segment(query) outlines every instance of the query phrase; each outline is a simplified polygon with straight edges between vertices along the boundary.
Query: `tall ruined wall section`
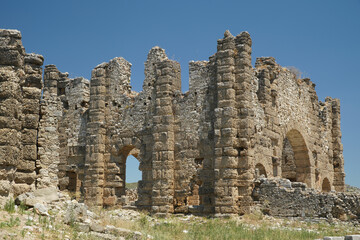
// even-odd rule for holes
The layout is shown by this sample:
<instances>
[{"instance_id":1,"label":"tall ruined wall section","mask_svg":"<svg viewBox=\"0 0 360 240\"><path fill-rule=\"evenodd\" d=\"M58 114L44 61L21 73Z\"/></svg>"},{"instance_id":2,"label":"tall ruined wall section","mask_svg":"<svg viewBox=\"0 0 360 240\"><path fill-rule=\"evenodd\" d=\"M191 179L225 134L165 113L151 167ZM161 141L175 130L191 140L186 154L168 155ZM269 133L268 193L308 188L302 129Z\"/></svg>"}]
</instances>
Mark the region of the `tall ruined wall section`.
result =
<instances>
[{"instance_id":1,"label":"tall ruined wall section","mask_svg":"<svg viewBox=\"0 0 360 240\"><path fill-rule=\"evenodd\" d=\"M59 185L60 189L68 189L77 193L75 197L79 198L83 192L84 171L86 150L86 127L88 119L89 95L89 81L81 77L80 78L70 79L65 79L58 83L58 91L62 104L62 117L58 125L60 149L59 177Z\"/></svg>"},{"instance_id":2,"label":"tall ruined wall section","mask_svg":"<svg viewBox=\"0 0 360 240\"><path fill-rule=\"evenodd\" d=\"M63 73L58 70L55 65L46 65L44 73L44 87L43 98L41 102L41 115L39 129L38 147L39 151L39 174L38 178L39 186L59 186L61 190L68 189L72 191L77 191L80 195L84 174L86 134L87 112L89 101L89 81L83 78L68 79L68 73Z\"/></svg>"},{"instance_id":3,"label":"tall ruined wall section","mask_svg":"<svg viewBox=\"0 0 360 240\"><path fill-rule=\"evenodd\" d=\"M253 167L255 168L256 164L263 165L268 176L283 176L295 181L304 182L310 187L321 189L324 179L330 180L330 184L334 186L332 190L343 191L344 187L342 148L338 135L340 127L338 124L340 120L339 109L339 100L327 98L325 103L319 102L315 90L315 85L308 79L298 79L295 74L277 64L273 58L259 58L256 62L256 73L259 83L258 95L259 103L255 109L256 115L255 135L256 143L254 151L256 155ZM285 157L287 142L293 147L290 151L292 156Z\"/></svg>"},{"instance_id":4,"label":"tall ruined wall section","mask_svg":"<svg viewBox=\"0 0 360 240\"><path fill-rule=\"evenodd\" d=\"M36 180L36 170L38 165L37 158L37 132L39 116L39 102L41 94L42 82L42 71L41 66L44 60L41 55L33 54L26 54L22 45L20 32L16 30L0 30L0 129L1 133L0 146L0 178L1 184L0 197L15 196L35 188L37 183Z\"/></svg>"}]
</instances>

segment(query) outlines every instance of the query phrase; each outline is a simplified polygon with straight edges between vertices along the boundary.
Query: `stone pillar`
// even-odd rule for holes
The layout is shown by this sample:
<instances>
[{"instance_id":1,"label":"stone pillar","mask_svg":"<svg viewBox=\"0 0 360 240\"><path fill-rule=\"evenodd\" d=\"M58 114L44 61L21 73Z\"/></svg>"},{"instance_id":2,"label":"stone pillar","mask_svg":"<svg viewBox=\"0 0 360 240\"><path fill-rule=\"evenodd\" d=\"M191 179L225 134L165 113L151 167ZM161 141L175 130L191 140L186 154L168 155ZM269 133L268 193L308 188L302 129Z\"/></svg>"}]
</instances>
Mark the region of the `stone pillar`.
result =
<instances>
[{"instance_id":1,"label":"stone pillar","mask_svg":"<svg viewBox=\"0 0 360 240\"><path fill-rule=\"evenodd\" d=\"M104 161L105 145L105 137L106 133L105 124L105 109L106 87L106 65L100 64L92 71L92 75L90 83L90 96L89 119L87 126L87 140L85 164L85 179L84 183L85 195L85 204L92 205L103 206L104 171L105 165Z\"/></svg>"},{"instance_id":2,"label":"stone pillar","mask_svg":"<svg viewBox=\"0 0 360 240\"><path fill-rule=\"evenodd\" d=\"M8 197L12 189L16 188L20 185L34 185L36 175L33 166L23 166L22 161L22 106L22 97L20 85L25 76L24 67L24 61L25 51L22 45L20 32L16 30L6 30L0 29L0 182L3 187L0 196ZM29 141L36 141L36 133L35 136L28 135ZM20 167L19 172L17 169L18 165Z\"/></svg>"},{"instance_id":3,"label":"stone pillar","mask_svg":"<svg viewBox=\"0 0 360 240\"><path fill-rule=\"evenodd\" d=\"M343 150L343 146L341 142L341 135L342 137L340 126L340 103L339 99L332 99L331 106L332 104L332 127L333 145L332 143L333 149L333 158L334 176L333 185L335 189L334 190L342 192L345 191L345 180L344 165Z\"/></svg>"},{"instance_id":4,"label":"stone pillar","mask_svg":"<svg viewBox=\"0 0 360 240\"><path fill-rule=\"evenodd\" d=\"M36 167L38 171L37 188L42 188L52 186L58 187L58 166L60 162L59 153L59 141L58 122L62 115L62 108L60 99L58 97L58 88L57 84L59 80L68 76L60 72L55 65L46 65L44 72L44 85L43 98L40 105L40 118L38 140L38 153L39 157L36 164Z\"/></svg>"},{"instance_id":5,"label":"stone pillar","mask_svg":"<svg viewBox=\"0 0 360 240\"><path fill-rule=\"evenodd\" d=\"M142 178L138 184L138 200L135 205L140 209L145 209L150 211L152 203L152 188L153 184L152 173L152 157L153 145L151 144L153 141L152 130L152 126L148 126L145 131L143 131L140 138L142 142L139 155L139 159L141 159L139 167L142 173ZM156 46L149 51L145 65L144 71L145 79L143 85L143 92L149 101L149 108L148 112L145 117L145 122L151 123L155 106L155 100L154 102L156 91L155 93L156 72L155 63L163 61L168 59L164 49Z\"/></svg>"},{"instance_id":6,"label":"stone pillar","mask_svg":"<svg viewBox=\"0 0 360 240\"><path fill-rule=\"evenodd\" d=\"M174 90L181 90L181 77L180 64L174 61L168 60L156 63L155 63L156 78L155 83L155 106L153 118L153 128L152 133L153 139L152 162L152 175L153 179L152 202L152 212L157 213L172 213L174 210L173 202L174 194L174 170L175 166L174 151L174 123L175 119L172 105Z\"/></svg>"},{"instance_id":7,"label":"stone pillar","mask_svg":"<svg viewBox=\"0 0 360 240\"><path fill-rule=\"evenodd\" d=\"M253 161L253 146L251 146L251 141L254 134L254 97L256 88L253 81L254 75L251 64L251 50L252 41L248 32L243 32L235 37L236 48L235 63L235 79L236 101L238 113L237 136L236 146L238 153L238 192L239 196L238 199L240 206L239 213L244 213L249 211L249 207L252 203L251 195L252 189L252 185L254 174L252 167Z\"/></svg>"},{"instance_id":8,"label":"stone pillar","mask_svg":"<svg viewBox=\"0 0 360 240\"><path fill-rule=\"evenodd\" d=\"M237 113L236 107L234 86L235 82L235 77L234 73L235 69L235 62L234 58L235 52L235 39L228 30L226 31L223 39L218 40L218 50L216 54L217 60L217 108L215 108L215 118L216 118L214 126L215 132L215 157L214 161L215 179L215 214L223 214L236 213L237 211L236 201L238 196L237 185L236 187L238 175L237 169L238 163L238 152L235 148L235 144L237 131L236 129L235 120Z\"/></svg>"},{"instance_id":9,"label":"stone pillar","mask_svg":"<svg viewBox=\"0 0 360 240\"><path fill-rule=\"evenodd\" d=\"M42 78L42 65L44 60L43 56L36 54L27 54L25 57L25 72L26 74L25 79L22 83L23 101L23 106L22 143L23 159L18 165L18 171L29 172L34 173L35 171L37 156L37 138L39 123L41 90L43 85Z\"/></svg>"}]
</instances>

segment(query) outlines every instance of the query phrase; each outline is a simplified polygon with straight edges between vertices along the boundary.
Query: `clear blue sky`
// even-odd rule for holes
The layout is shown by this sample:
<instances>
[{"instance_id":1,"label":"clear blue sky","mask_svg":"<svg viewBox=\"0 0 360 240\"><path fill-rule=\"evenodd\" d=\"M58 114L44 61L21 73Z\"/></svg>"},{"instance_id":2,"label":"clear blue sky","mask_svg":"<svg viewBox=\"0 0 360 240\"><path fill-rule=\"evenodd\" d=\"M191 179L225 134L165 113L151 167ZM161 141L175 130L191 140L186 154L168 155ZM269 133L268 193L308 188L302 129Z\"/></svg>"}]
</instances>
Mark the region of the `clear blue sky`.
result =
<instances>
[{"instance_id":1,"label":"clear blue sky","mask_svg":"<svg viewBox=\"0 0 360 240\"><path fill-rule=\"evenodd\" d=\"M282 66L296 66L316 83L316 88L320 101L327 96L340 98L341 102L343 139L344 148L346 183L360 187L360 164L359 149L360 129L359 125L360 113L359 99L360 83L360 0L328 1L313 0L303 1L288 0L280 1L216 1L212 0L202 1L159 1L155 0L81 1L30 1L2 0L0 12L0 28L9 28L21 30L23 37L23 43L27 52L41 53L45 58L45 64L56 64L61 72L70 72L70 77L83 76L90 79L91 70L98 64L120 55L132 63L132 85L134 90L140 91L144 77L143 66L149 49L156 45L165 48L169 57L180 62L182 67L183 91L188 90L188 61L193 60L207 60L216 50L216 40L223 37L224 30L229 29L235 36L242 31L247 31L251 34L253 42L253 61L260 56L273 56ZM134 166L128 166L128 176L135 175Z\"/></svg>"}]
</instances>

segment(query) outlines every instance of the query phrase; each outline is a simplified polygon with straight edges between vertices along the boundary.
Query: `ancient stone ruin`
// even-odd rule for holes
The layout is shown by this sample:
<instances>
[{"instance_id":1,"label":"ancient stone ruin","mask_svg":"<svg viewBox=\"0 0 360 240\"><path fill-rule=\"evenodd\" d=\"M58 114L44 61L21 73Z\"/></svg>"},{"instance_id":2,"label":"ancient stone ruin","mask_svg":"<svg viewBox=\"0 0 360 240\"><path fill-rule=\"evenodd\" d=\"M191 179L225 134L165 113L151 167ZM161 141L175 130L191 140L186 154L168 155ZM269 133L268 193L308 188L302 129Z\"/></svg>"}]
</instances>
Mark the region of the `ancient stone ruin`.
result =
<instances>
[{"instance_id":1,"label":"ancient stone ruin","mask_svg":"<svg viewBox=\"0 0 360 240\"><path fill-rule=\"evenodd\" d=\"M314 189L324 192L344 190L344 164L342 150L340 123L340 104L338 99L326 98L324 103L318 100L314 85L308 78L300 79L292 71L277 64L273 57L263 57L256 59L255 69L251 64L251 51L252 40L246 31L234 37L226 30L224 38L217 41L217 52L206 61L189 62L189 91L181 93L181 72L179 63L167 57L164 50L158 47L151 48L145 63L145 78L142 91L138 93L130 89L131 64L122 57L116 58L95 67L92 72L91 80L80 78L70 79L67 73L60 72L55 65L49 65L42 69L43 59L41 55L26 53L22 45L20 32L16 30L0 30L0 195L6 197L10 195L16 196L32 189L53 186L69 191L89 205L110 206L121 204L121 198L125 193L126 159L130 154L139 160L143 178L138 184L138 199L135 206L156 213L183 213L224 214L247 212L254 203L253 195L254 179L261 176L285 178L293 182L301 182Z\"/></svg>"}]
</instances>

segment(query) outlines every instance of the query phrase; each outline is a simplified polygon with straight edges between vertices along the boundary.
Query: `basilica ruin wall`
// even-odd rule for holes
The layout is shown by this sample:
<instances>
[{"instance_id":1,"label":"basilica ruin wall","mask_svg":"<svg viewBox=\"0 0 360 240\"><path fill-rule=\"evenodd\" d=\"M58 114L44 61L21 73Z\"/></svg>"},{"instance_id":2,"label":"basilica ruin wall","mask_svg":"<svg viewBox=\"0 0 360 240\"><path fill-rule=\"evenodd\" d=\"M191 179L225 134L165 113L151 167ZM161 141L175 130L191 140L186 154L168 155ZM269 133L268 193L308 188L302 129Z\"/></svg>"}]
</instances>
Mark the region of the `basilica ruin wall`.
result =
<instances>
[{"instance_id":1,"label":"basilica ruin wall","mask_svg":"<svg viewBox=\"0 0 360 240\"><path fill-rule=\"evenodd\" d=\"M310 188L325 192L344 190L344 164L342 152L340 121L340 104L338 99L326 98L324 102L319 101L315 89L315 84L307 78L301 79L292 71L277 64L273 57L256 58L255 68L251 64L251 50L252 40L246 31L234 37L228 30L217 43L217 52L206 61L189 62L189 91L181 93L181 71L179 62L168 59L163 49L155 47L150 50L145 65L145 77L142 91L138 93L132 90L130 85L131 63L120 57L98 65L92 71L91 80L80 78L70 79L67 73L60 72L55 65L49 65L42 69L43 56L35 54L26 54L21 42L21 33L15 30L0 30L0 132L0 176L2 187L1 196L17 195L35 188L54 186L70 191L90 205L107 206L121 205L121 198L125 195L126 159L131 154L140 162L142 177L138 184L138 199L135 206L156 213L184 213L223 214L247 212L253 204L254 179L260 176L286 178L293 182L303 182Z\"/></svg>"}]
</instances>

